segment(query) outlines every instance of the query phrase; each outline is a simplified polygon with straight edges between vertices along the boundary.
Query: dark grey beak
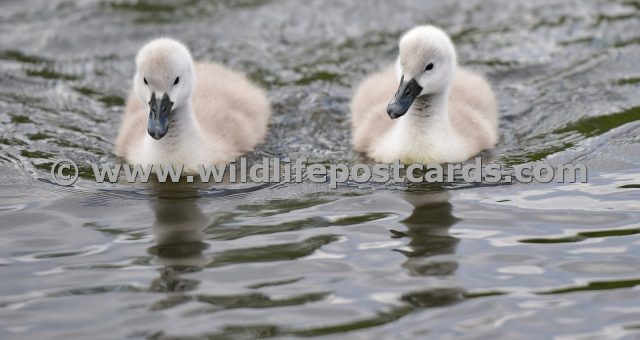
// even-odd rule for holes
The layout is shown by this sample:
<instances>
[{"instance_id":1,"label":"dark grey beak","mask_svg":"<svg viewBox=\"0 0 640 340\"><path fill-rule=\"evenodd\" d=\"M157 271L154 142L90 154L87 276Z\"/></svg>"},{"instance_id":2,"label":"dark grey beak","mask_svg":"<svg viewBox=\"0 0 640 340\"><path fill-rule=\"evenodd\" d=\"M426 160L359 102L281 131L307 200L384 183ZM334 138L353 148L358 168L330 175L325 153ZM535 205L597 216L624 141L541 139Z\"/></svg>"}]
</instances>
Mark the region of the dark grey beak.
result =
<instances>
[{"instance_id":1,"label":"dark grey beak","mask_svg":"<svg viewBox=\"0 0 640 340\"><path fill-rule=\"evenodd\" d=\"M157 99L154 92L149 103L150 110L147 129L150 136L157 140L161 139L168 131L169 115L173 104L167 94L163 94L162 99Z\"/></svg>"},{"instance_id":2,"label":"dark grey beak","mask_svg":"<svg viewBox=\"0 0 640 340\"><path fill-rule=\"evenodd\" d=\"M394 97L387 107L387 112L391 119L395 119L400 117L404 115L408 111L416 97L420 95L422 88L414 78L405 83L404 76L401 79L399 87Z\"/></svg>"}]
</instances>

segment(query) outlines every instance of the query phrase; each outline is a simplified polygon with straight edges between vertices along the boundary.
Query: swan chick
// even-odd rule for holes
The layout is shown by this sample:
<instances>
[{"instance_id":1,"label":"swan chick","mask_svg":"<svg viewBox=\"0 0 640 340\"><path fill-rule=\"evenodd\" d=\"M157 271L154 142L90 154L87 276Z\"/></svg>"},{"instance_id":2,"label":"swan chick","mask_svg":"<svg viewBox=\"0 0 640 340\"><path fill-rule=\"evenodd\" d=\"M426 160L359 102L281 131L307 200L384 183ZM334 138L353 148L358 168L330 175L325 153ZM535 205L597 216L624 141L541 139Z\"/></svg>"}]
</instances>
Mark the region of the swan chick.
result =
<instances>
[{"instance_id":1,"label":"swan chick","mask_svg":"<svg viewBox=\"0 0 640 340\"><path fill-rule=\"evenodd\" d=\"M440 163L465 161L483 150L494 147L498 139L497 109L494 95L488 82L480 76L458 65L455 47L448 35L436 27L428 25L414 28L403 35L399 42L399 56L396 63L364 80L355 93L351 104L353 141L355 150L363 152L376 161L388 163L398 160L404 163Z\"/></svg>"},{"instance_id":2,"label":"swan chick","mask_svg":"<svg viewBox=\"0 0 640 340\"><path fill-rule=\"evenodd\" d=\"M136 56L136 70L133 80L133 88L128 98L116 143L116 154L133 164L182 166L185 173L195 173L198 165L224 165L243 153L251 150L264 139L270 114L270 105L263 91L254 85L242 74L213 62L194 62L188 49L184 44L169 38L159 38L149 42L142 47Z\"/></svg>"}]
</instances>

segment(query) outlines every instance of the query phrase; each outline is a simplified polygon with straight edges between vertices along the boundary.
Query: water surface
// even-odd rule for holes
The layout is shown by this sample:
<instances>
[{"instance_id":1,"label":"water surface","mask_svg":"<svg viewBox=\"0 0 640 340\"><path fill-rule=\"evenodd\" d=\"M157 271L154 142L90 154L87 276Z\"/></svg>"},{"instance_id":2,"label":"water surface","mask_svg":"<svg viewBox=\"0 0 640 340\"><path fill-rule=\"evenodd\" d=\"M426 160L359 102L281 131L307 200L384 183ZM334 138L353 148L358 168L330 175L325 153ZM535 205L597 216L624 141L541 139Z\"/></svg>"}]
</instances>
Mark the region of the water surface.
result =
<instances>
[{"instance_id":1,"label":"water surface","mask_svg":"<svg viewBox=\"0 0 640 340\"><path fill-rule=\"evenodd\" d=\"M217 338L295 337L374 338L640 338L640 66L640 3L636 1L454 1L444 4L419 1L243 1L7 0L0 5L0 294L0 339L212 337ZM97 184L85 176L71 188L52 184L48 167L61 156L84 162L115 161L113 142L134 68L133 57L143 42L164 34L187 42L197 59L217 60L243 71L268 90L274 112L268 139L251 156L307 157L314 162L365 160L350 148L348 105L352 89L362 78L393 60L399 34L420 23L435 23L452 34L462 63L487 75L494 86L500 103L501 143L485 156L506 166L541 161L554 164L582 162L589 167L589 183L485 185L457 184L443 186L346 184L333 191L323 184L235 185L198 190L157 190L135 185Z\"/></svg>"}]
</instances>

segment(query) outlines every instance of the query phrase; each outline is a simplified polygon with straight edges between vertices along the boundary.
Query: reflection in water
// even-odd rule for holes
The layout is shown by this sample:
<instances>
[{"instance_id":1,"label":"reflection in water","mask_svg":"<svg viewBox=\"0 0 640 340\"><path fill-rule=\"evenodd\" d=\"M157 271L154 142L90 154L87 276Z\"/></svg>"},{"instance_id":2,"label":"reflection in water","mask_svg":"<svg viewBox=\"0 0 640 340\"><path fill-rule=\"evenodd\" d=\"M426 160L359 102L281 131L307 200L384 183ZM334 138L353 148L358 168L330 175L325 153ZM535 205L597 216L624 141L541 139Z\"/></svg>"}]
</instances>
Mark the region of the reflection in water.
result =
<instances>
[{"instance_id":1,"label":"reflection in water","mask_svg":"<svg viewBox=\"0 0 640 340\"><path fill-rule=\"evenodd\" d=\"M201 269L211 261L203 253L207 248L207 243L203 242L204 235L203 230L212 220L200 211L195 190L179 191L158 191L156 200L152 203L152 208L155 214L155 221L152 228L156 241L156 245L149 248L149 253L156 256L158 263L165 266L160 270L161 276L152 282L149 289L153 291L172 292L193 290L198 286L199 282L192 280L181 278L181 274L203 270Z\"/></svg>"},{"instance_id":2,"label":"reflection in water","mask_svg":"<svg viewBox=\"0 0 640 340\"><path fill-rule=\"evenodd\" d=\"M450 258L443 259L433 258L442 255L455 254L455 249L460 240L450 235L449 230L451 226L458 222L457 218L452 215L452 205L448 202L451 195L448 191L431 194L409 194L404 198L415 207L411 215L402 221L409 230L403 232L392 230L394 237L410 237L408 245L411 250L397 250L409 258L401 265L413 276L446 276L453 275L458 267L458 263ZM403 295L402 300L414 306L421 307L432 307L449 305L461 301L464 293L463 289L452 287L438 287Z\"/></svg>"},{"instance_id":3,"label":"reflection in water","mask_svg":"<svg viewBox=\"0 0 640 340\"><path fill-rule=\"evenodd\" d=\"M454 273L458 266L455 261L437 261L427 260L431 257L438 255L454 254L456 246L459 240L449 234L449 228L459 220L452 215L452 206L448 200L451 195L447 192L426 195L410 195L406 197L409 202L413 204L415 208L410 216L402 221L409 230L405 232L391 230L395 237L410 237L409 246L412 250L397 250L409 258L403 265L411 275L450 275Z\"/></svg>"}]
</instances>

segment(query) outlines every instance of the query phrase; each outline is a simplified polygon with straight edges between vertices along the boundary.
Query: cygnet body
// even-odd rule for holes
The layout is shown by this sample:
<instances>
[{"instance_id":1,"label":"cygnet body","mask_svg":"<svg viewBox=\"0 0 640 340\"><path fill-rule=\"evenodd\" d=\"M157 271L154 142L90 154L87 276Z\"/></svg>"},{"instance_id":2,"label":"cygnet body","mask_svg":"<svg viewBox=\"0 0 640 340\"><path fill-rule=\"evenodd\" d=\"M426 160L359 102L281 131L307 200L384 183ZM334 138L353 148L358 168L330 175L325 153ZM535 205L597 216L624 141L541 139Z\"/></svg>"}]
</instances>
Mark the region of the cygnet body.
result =
<instances>
[{"instance_id":1,"label":"cygnet body","mask_svg":"<svg viewBox=\"0 0 640 340\"><path fill-rule=\"evenodd\" d=\"M263 91L254 85L243 75L216 63L202 62L194 63L187 47L178 41L167 38L160 38L149 42L141 48L136 57L136 71L133 81L133 89L128 98L116 144L116 154L131 163L145 166L157 164L164 165L183 166L185 172L196 172L198 165L223 165L245 152L252 150L265 136L270 115L269 103Z\"/></svg>"},{"instance_id":2,"label":"cygnet body","mask_svg":"<svg viewBox=\"0 0 640 340\"><path fill-rule=\"evenodd\" d=\"M404 163L440 163L465 161L483 150L494 147L498 139L496 100L488 82L479 75L458 66L455 48L447 34L434 26L419 26L405 33L399 41L400 54L396 64L365 79L355 92L351 105L352 119L352 141L356 150L365 153L376 161L389 163L398 160Z\"/></svg>"}]
</instances>

